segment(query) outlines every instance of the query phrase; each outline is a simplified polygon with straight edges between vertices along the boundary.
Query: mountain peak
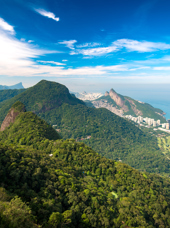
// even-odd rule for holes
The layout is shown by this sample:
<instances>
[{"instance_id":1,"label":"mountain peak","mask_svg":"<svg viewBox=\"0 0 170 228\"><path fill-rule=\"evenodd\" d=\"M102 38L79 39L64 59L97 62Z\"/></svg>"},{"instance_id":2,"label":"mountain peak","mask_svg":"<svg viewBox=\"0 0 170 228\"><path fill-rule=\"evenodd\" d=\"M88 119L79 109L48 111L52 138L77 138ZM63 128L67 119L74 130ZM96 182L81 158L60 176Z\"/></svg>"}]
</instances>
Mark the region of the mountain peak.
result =
<instances>
[{"instance_id":1,"label":"mountain peak","mask_svg":"<svg viewBox=\"0 0 170 228\"><path fill-rule=\"evenodd\" d=\"M116 93L117 94L115 90L112 88L111 88L109 93Z\"/></svg>"},{"instance_id":2,"label":"mountain peak","mask_svg":"<svg viewBox=\"0 0 170 228\"><path fill-rule=\"evenodd\" d=\"M105 96L108 96L109 94L109 92L107 90L105 93Z\"/></svg>"},{"instance_id":3,"label":"mountain peak","mask_svg":"<svg viewBox=\"0 0 170 228\"><path fill-rule=\"evenodd\" d=\"M4 90L13 89L24 89L23 84L22 86L22 82L19 83L11 86L1 85L0 86L0 90Z\"/></svg>"}]
</instances>

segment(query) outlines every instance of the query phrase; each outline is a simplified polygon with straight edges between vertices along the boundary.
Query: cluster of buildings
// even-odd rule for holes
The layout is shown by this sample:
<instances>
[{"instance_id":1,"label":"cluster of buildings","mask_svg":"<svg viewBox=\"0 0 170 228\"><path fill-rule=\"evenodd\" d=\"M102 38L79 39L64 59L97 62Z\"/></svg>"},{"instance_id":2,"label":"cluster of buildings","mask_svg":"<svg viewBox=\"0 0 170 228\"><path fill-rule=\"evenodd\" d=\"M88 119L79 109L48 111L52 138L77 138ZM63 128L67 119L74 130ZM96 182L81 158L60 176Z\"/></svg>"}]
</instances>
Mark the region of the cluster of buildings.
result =
<instances>
[{"instance_id":1,"label":"cluster of buildings","mask_svg":"<svg viewBox=\"0 0 170 228\"><path fill-rule=\"evenodd\" d=\"M150 127L151 126L156 127L160 126L158 127L162 126L162 128L168 130L170 129L170 125L168 121L168 123L161 123L160 120L155 121L154 119L146 117L144 118L140 116L136 117L134 117L130 115L126 115L125 118L129 118L128 119L133 121L139 124L143 124L144 123Z\"/></svg>"}]
</instances>

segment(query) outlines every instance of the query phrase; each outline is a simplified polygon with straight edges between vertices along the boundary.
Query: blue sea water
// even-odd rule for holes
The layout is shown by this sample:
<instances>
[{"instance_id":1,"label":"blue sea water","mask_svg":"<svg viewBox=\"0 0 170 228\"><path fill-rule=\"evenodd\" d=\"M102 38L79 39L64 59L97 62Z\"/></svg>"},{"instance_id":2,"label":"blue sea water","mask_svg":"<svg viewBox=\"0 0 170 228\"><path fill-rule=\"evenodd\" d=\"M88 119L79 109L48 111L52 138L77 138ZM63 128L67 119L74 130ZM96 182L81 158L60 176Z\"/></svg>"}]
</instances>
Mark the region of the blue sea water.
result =
<instances>
[{"instance_id":1,"label":"blue sea water","mask_svg":"<svg viewBox=\"0 0 170 228\"><path fill-rule=\"evenodd\" d=\"M125 96L128 96L134 99L147 103L151 104L152 106L156 108L160 108L162 110L166 113L165 118L167 119L165 120L170 119L170 84L115 84L113 87L116 91L117 92Z\"/></svg>"}]
</instances>

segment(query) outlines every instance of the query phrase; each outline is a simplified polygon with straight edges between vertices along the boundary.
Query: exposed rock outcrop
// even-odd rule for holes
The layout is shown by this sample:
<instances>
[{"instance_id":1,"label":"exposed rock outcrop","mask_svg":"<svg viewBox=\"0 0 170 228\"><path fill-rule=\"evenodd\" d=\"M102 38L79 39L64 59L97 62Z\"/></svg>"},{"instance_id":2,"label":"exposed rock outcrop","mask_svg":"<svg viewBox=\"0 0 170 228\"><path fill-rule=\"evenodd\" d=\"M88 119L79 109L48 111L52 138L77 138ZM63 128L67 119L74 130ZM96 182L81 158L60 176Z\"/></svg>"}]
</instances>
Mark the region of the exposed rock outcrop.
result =
<instances>
[{"instance_id":1,"label":"exposed rock outcrop","mask_svg":"<svg viewBox=\"0 0 170 228\"><path fill-rule=\"evenodd\" d=\"M17 101L11 108L4 120L1 126L1 127L0 131L4 131L12 122L13 124L16 118L21 112L25 112L26 111L25 107L21 102Z\"/></svg>"},{"instance_id":2,"label":"exposed rock outcrop","mask_svg":"<svg viewBox=\"0 0 170 228\"><path fill-rule=\"evenodd\" d=\"M117 115L122 117L123 115L123 110L120 110L116 107L114 107L108 103L107 102L106 100L102 100L98 101L92 101L93 104L95 108L105 108L109 110Z\"/></svg>"},{"instance_id":3,"label":"exposed rock outcrop","mask_svg":"<svg viewBox=\"0 0 170 228\"><path fill-rule=\"evenodd\" d=\"M108 96L109 94L109 92L107 90L105 93L105 96Z\"/></svg>"},{"instance_id":4,"label":"exposed rock outcrop","mask_svg":"<svg viewBox=\"0 0 170 228\"><path fill-rule=\"evenodd\" d=\"M123 110L123 111L127 112L129 110L127 106L126 107L125 103L117 93L112 89L111 89L109 93L110 97L115 101L117 105L121 107Z\"/></svg>"}]
</instances>

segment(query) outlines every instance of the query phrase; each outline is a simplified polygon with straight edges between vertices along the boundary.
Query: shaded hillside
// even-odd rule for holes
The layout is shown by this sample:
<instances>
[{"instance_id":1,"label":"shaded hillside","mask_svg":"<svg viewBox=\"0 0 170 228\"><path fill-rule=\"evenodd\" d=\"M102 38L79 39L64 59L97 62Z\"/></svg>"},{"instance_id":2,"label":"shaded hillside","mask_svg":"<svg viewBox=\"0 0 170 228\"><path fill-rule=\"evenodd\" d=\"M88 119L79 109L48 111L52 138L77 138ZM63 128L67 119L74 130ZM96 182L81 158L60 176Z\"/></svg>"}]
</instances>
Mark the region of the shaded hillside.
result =
<instances>
[{"instance_id":1,"label":"shaded hillside","mask_svg":"<svg viewBox=\"0 0 170 228\"><path fill-rule=\"evenodd\" d=\"M157 145L157 141L156 137L152 137L150 134L146 134L138 128L135 125L105 109L99 108L101 109L89 108L81 105L73 106L65 104L56 110L53 110L53 112L48 112L43 115L44 119L49 119L53 123L57 124L56 127L63 139L72 138L76 139L79 141L83 140L86 144L93 148L97 152L108 158L116 160L120 160L140 170L157 173L166 173L169 175L170 162L164 155Z\"/></svg>"},{"instance_id":2,"label":"shaded hillside","mask_svg":"<svg viewBox=\"0 0 170 228\"><path fill-rule=\"evenodd\" d=\"M6 100L10 99L15 96L23 92L24 91L26 90L24 89L8 89L6 90L0 90L0 102L2 102Z\"/></svg>"},{"instance_id":3,"label":"shaded hillside","mask_svg":"<svg viewBox=\"0 0 170 228\"><path fill-rule=\"evenodd\" d=\"M170 227L170 183L168 179L146 173L141 173L127 165L104 158L99 155L83 143L78 143L73 140L50 140L44 136L46 122L37 128L37 120L42 121L37 117L29 113L24 123L22 118L25 113L21 113L16 119L14 123L1 134L9 135L14 126L18 126L19 118L23 131L21 137L28 138L30 129L30 122L34 130L34 141L28 145L19 145L20 139L13 140L13 142L0 140L0 162L1 166L0 175L0 226L9 228L38 227L54 228L58 227L81 228L90 228L94 227L109 228L113 227L117 228L138 227L158 228L159 227L166 228ZM32 124L33 116L35 125ZM17 137L19 135L16 130Z\"/></svg>"},{"instance_id":4,"label":"shaded hillside","mask_svg":"<svg viewBox=\"0 0 170 228\"><path fill-rule=\"evenodd\" d=\"M78 99L70 94L68 89L65 86L58 83L43 80L39 82L39 83L32 87L27 89L27 90L22 93L3 103L0 103L0 122L2 122L8 111L14 102L18 101L18 100L22 102L26 106L26 110L34 112L38 114L47 112L47 111L55 109L60 106L64 103L73 104L71 105L78 104L84 104L84 102Z\"/></svg>"},{"instance_id":5,"label":"shaded hillside","mask_svg":"<svg viewBox=\"0 0 170 228\"><path fill-rule=\"evenodd\" d=\"M11 108L3 123L1 127L1 130L4 124L5 120L7 122L6 127L3 128L3 132L0 133L0 140L4 142L5 143L11 144L15 143L21 145L30 145L38 141L40 141L44 139L48 139L52 140L59 139L60 137L56 131L48 124L43 120L38 117L38 116L31 112L25 112L25 108L23 104L20 102L16 102ZM10 117L11 120L11 114L15 113L15 118L12 118L12 121L10 122L6 119Z\"/></svg>"},{"instance_id":6,"label":"shaded hillside","mask_svg":"<svg viewBox=\"0 0 170 228\"><path fill-rule=\"evenodd\" d=\"M99 153L108 158L120 160L140 170L164 174L165 173L169 174L170 165L169 161L158 147L156 138L154 138L144 133L133 124L105 109L98 109L86 107L84 103L78 99L70 95L66 87L57 83L45 81L43 80L36 85L6 102L4 104L0 109L1 119L3 120L7 111L7 107L11 107L13 101L19 100L24 103L28 111L32 111L38 114L38 116L42 118L55 127L63 139L73 138L79 141L84 140L86 144L90 146Z\"/></svg>"},{"instance_id":7,"label":"shaded hillside","mask_svg":"<svg viewBox=\"0 0 170 228\"><path fill-rule=\"evenodd\" d=\"M162 110L154 107L146 103L138 101L126 96L123 96L117 93L112 88L109 93L107 92L106 91L105 95L91 102L94 106L94 107L98 108L102 107L106 108L116 114L120 116L125 115L140 116L152 118L156 120L160 119L162 121L160 122L165 122L165 119L162 115L164 114Z\"/></svg>"}]
</instances>

